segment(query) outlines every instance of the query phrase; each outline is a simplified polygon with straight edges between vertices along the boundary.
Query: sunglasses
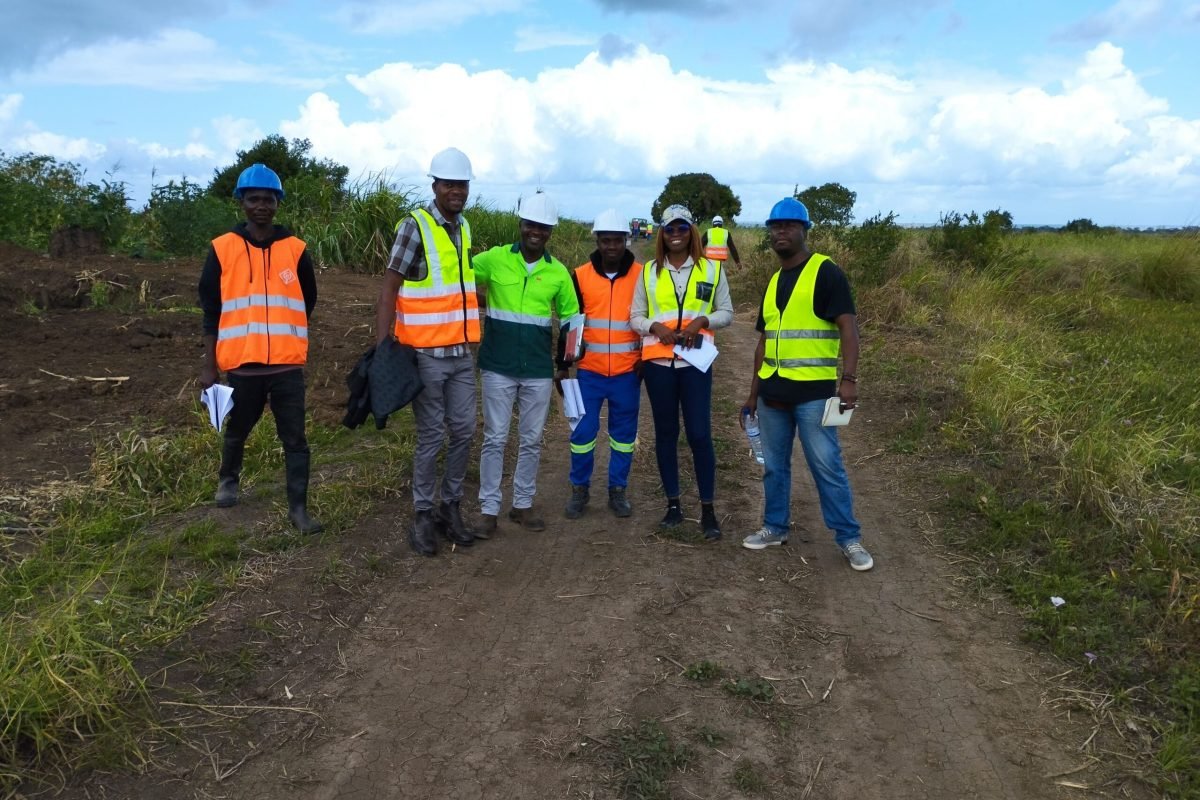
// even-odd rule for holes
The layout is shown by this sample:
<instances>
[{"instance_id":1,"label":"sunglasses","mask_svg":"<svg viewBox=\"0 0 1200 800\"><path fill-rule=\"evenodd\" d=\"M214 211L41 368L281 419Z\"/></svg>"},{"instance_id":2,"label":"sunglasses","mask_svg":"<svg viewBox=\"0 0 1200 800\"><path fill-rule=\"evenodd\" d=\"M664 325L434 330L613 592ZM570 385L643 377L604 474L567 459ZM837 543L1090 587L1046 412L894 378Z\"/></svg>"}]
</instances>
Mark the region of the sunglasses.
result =
<instances>
[{"instance_id":1,"label":"sunglasses","mask_svg":"<svg viewBox=\"0 0 1200 800\"><path fill-rule=\"evenodd\" d=\"M692 226L688 223L684 222L679 222L681 223L670 224L663 227L664 233L668 235L673 235L688 232Z\"/></svg>"}]
</instances>

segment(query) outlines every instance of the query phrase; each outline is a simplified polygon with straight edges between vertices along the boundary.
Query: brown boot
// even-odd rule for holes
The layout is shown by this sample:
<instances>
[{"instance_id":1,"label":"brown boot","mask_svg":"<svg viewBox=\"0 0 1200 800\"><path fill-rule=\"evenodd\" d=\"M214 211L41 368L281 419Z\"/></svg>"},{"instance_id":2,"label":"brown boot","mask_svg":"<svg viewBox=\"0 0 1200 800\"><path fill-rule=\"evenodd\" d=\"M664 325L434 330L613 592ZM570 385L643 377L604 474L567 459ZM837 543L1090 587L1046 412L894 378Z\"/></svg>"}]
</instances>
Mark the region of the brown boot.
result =
<instances>
[{"instance_id":1,"label":"brown boot","mask_svg":"<svg viewBox=\"0 0 1200 800\"><path fill-rule=\"evenodd\" d=\"M495 534L497 527L497 515L482 513L479 515L473 530L474 538L484 540L489 539Z\"/></svg>"},{"instance_id":2,"label":"brown boot","mask_svg":"<svg viewBox=\"0 0 1200 800\"><path fill-rule=\"evenodd\" d=\"M537 532L544 531L546 526L543 518L531 507L521 509L515 508L511 509L508 516L511 521L515 522L530 531Z\"/></svg>"}]
</instances>

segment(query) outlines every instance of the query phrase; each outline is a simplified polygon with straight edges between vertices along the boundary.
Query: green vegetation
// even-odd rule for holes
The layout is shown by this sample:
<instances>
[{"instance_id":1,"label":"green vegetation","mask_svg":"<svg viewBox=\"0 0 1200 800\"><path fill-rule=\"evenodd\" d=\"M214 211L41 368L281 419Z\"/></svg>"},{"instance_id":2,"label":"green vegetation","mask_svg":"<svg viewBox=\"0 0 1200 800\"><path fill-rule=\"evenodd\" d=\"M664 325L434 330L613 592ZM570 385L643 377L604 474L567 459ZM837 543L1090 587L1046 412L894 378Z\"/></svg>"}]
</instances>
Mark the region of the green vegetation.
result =
<instances>
[{"instance_id":1,"label":"green vegetation","mask_svg":"<svg viewBox=\"0 0 1200 800\"><path fill-rule=\"evenodd\" d=\"M721 677L723 670L719 664L708 660L704 660L687 666L683 674L687 679L695 681L709 681Z\"/></svg>"},{"instance_id":2,"label":"green vegetation","mask_svg":"<svg viewBox=\"0 0 1200 800\"><path fill-rule=\"evenodd\" d=\"M720 183L709 173L684 173L670 176L663 190L652 206L652 216L656 225L660 220L663 210L673 204L681 204L689 209L697 223L704 223L719 214L729 221L741 211L741 201L727 185Z\"/></svg>"},{"instance_id":3,"label":"green vegetation","mask_svg":"<svg viewBox=\"0 0 1200 800\"><path fill-rule=\"evenodd\" d=\"M326 159L317 160L310 155L312 147L311 141L307 139L294 139L289 142L282 135L274 134L263 138L246 151L238 151L234 163L214 171L214 177L207 189L208 195L221 200L232 197L239 176L243 170L255 163L262 163L274 170L285 184L285 191L289 181L301 179L305 182L315 182L325 184L336 194L343 194L346 190L346 184L349 168Z\"/></svg>"},{"instance_id":4,"label":"green vegetation","mask_svg":"<svg viewBox=\"0 0 1200 800\"><path fill-rule=\"evenodd\" d=\"M62 770L85 766L137 765L149 759L142 745L158 715L137 665L144 656L151 661L203 617L208 606L236 583L246 564L305 542L287 527L281 504L267 525L252 531L229 530L210 517L185 521L183 515L210 498L220 450L211 431L200 425L184 433L167 434L146 426L97 443L89 488L52 501L35 520L41 531L29 535L0 537L0 767L0 792L22 781L45 782ZM314 471L337 465L314 486L312 502L331 535L343 530L403 479L411 457L411 435L402 419L367 438L344 429L309 425L309 437L318 456ZM257 425L248 445L242 484L247 495L282 496L282 455L270 426ZM214 667L222 683L241 680L254 670L254 652L247 650ZM341 577L342 563L332 561L319 580L336 583Z\"/></svg>"},{"instance_id":5,"label":"green vegetation","mask_svg":"<svg viewBox=\"0 0 1200 800\"><path fill-rule=\"evenodd\" d=\"M675 743L657 720L644 720L633 729L621 729L611 732L605 741L611 752L611 766L618 774L619 788L623 796L632 800L670 800L669 781L675 772L685 769L694 756L687 744Z\"/></svg>"},{"instance_id":6,"label":"green vegetation","mask_svg":"<svg viewBox=\"0 0 1200 800\"><path fill-rule=\"evenodd\" d=\"M768 703L775 699L775 688L770 682L760 678L741 677L736 679L730 679L723 684L724 690L731 695L748 699L755 702Z\"/></svg>"},{"instance_id":7,"label":"green vegetation","mask_svg":"<svg viewBox=\"0 0 1200 800\"><path fill-rule=\"evenodd\" d=\"M804 203L815 226L822 227L844 228L853 222L853 209L858 194L838 183L826 183L819 187L811 186L802 191L797 187L792 196Z\"/></svg>"}]
</instances>

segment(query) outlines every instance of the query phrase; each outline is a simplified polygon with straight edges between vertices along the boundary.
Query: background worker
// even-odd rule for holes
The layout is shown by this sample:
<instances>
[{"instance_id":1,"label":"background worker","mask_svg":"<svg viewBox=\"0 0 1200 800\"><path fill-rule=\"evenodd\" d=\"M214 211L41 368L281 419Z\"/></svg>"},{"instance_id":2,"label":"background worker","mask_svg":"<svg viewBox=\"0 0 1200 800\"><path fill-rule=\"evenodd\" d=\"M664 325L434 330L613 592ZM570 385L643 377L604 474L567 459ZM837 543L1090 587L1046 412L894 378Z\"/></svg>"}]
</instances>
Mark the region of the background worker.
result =
<instances>
[{"instance_id":1,"label":"background worker","mask_svg":"<svg viewBox=\"0 0 1200 800\"><path fill-rule=\"evenodd\" d=\"M691 213L684 206L672 205L664 211L655 242L655 259L645 265L635 291L629 319L634 331L644 336L642 353L643 377L653 413L657 464L669 507L659 526L669 528L682 524L678 461L679 418L682 413L688 444L691 449L701 507L701 526L706 540L720 539L721 531L714 508L716 462L711 429L711 401L714 365L704 372L674 353L677 344L687 348L699 346L699 336L713 337L712 331L731 325L733 313L728 284L719 263L703 257Z\"/></svg>"},{"instance_id":2,"label":"background worker","mask_svg":"<svg viewBox=\"0 0 1200 800\"><path fill-rule=\"evenodd\" d=\"M728 260L731 254L736 267L741 268L741 260L733 240L732 232L724 227L723 217L717 215L712 218L712 227L703 234L701 242L706 258L722 262Z\"/></svg>"},{"instance_id":3,"label":"background worker","mask_svg":"<svg viewBox=\"0 0 1200 800\"><path fill-rule=\"evenodd\" d=\"M484 434L480 462L480 529L494 531L501 506L504 455L514 408L518 410L518 451L509 519L532 531L544 531L545 521L533 508L542 437L550 402L554 372L552 329L554 317L566 320L580 311L568 269L545 250L558 219L556 208L549 196L540 192L522 198L518 208L520 240L512 245L496 246L473 258L475 275L487 306L485 333L479 356L483 395Z\"/></svg>"},{"instance_id":4,"label":"background worker","mask_svg":"<svg viewBox=\"0 0 1200 800\"><path fill-rule=\"evenodd\" d=\"M203 312L204 359L199 381L205 390L218 380L218 370L224 370L233 392L233 407L225 424L216 503L220 508L237 505L245 442L269 401L285 459L285 476L289 521L303 534L319 533L323 527L307 513L307 495L310 473L310 453L305 432L305 387L303 370L308 353L308 322L317 300L315 273L304 242L273 221L285 193L278 175L264 164L253 164L240 174L233 193L247 219L231 231L213 240L198 284L199 302Z\"/></svg>"},{"instance_id":5,"label":"background worker","mask_svg":"<svg viewBox=\"0 0 1200 800\"><path fill-rule=\"evenodd\" d=\"M836 542L854 571L871 570L874 560L861 543L860 526L854 516L851 490L842 460L836 427L821 426L825 402L836 395L845 408L855 408L858 398L857 372L859 345L855 308L846 274L826 256L808 250L806 239L811 223L806 206L793 198L786 198L774 205L766 222L769 243L779 259L780 269L772 276L765 291L757 326L762 334L756 350L750 392L742 412L757 413L765 458L763 478L765 501L762 529L742 540L745 548L757 550L787 543L790 524L791 460L793 442L798 434L807 463L816 485L825 523L835 534ZM837 372L839 351L843 369L840 381Z\"/></svg>"},{"instance_id":6,"label":"background worker","mask_svg":"<svg viewBox=\"0 0 1200 800\"><path fill-rule=\"evenodd\" d=\"M450 147L433 156L429 173L432 179L433 201L421 209L416 209L399 222L376 311L376 341L381 343L390 336L416 349L418 370L424 386L413 402L417 438L412 477L414 520L409 532L409 545L417 552L431 557L437 553L439 529L453 545L471 546L475 538L487 538L487 532L471 531L462 517L461 502L470 446L475 431L477 409L475 367L470 345L480 341L480 324L475 282L470 260L471 230L462 212L467 200L472 172L469 158L459 150ZM446 444L440 503L435 506L438 454Z\"/></svg>"},{"instance_id":7,"label":"background worker","mask_svg":"<svg viewBox=\"0 0 1200 800\"><path fill-rule=\"evenodd\" d=\"M573 279L579 303L585 316L584 353L575 366L585 413L570 436L572 493L564 511L568 520L580 518L588 501L601 408L607 400L610 456L608 462L608 504L617 517L628 517L633 512L626 491L637 432L640 397L640 336L630 328L629 314L642 266L627 247L626 223L616 210L601 211L592 225L597 245L588 262L575 269ZM558 380L566 378L569 364L564 360L565 337L559 337Z\"/></svg>"}]
</instances>

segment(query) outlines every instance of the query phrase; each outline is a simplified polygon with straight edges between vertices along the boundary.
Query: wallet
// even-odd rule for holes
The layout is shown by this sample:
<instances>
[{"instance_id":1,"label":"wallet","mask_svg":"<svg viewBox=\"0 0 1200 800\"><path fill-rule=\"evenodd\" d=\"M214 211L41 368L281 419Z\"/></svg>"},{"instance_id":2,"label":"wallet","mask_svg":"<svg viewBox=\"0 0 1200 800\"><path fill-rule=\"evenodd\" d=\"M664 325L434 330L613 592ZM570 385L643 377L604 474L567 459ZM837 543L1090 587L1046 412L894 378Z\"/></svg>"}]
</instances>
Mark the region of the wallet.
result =
<instances>
[{"instance_id":1,"label":"wallet","mask_svg":"<svg viewBox=\"0 0 1200 800\"><path fill-rule=\"evenodd\" d=\"M828 399L825 404L821 422L822 426L843 426L848 425L854 410L853 408L841 409L841 399L837 396L833 396Z\"/></svg>"}]
</instances>

